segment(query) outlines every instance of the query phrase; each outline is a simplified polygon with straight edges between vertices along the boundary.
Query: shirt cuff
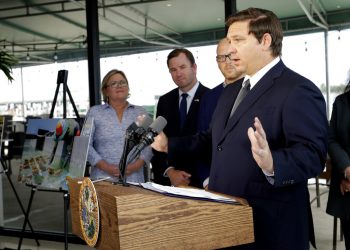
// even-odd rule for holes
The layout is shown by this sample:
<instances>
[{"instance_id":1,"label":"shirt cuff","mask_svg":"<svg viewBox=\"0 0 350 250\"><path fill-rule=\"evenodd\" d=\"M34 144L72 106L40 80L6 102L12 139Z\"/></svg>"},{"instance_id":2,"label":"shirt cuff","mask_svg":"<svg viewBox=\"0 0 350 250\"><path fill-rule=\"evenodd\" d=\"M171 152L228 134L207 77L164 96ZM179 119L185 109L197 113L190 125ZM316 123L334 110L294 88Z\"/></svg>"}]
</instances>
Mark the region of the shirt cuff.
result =
<instances>
[{"instance_id":1,"label":"shirt cuff","mask_svg":"<svg viewBox=\"0 0 350 250\"><path fill-rule=\"evenodd\" d=\"M273 173L270 173L264 170L262 170L268 182L272 185L274 185L275 181L274 175L274 171Z\"/></svg>"},{"instance_id":2,"label":"shirt cuff","mask_svg":"<svg viewBox=\"0 0 350 250\"><path fill-rule=\"evenodd\" d=\"M209 184L209 177L207 177L203 182L203 188L206 188Z\"/></svg>"},{"instance_id":3,"label":"shirt cuff","mask_svg":"<svg viewBox=\"0 0 350 250\"><path fill-rule=\"evenodd\" d=\"M263 172L265 176L272 177L274 177L274 171L271 173L268 172L262 169Z\"/></svg>"},{"instance_id":4,"label":"shirt cuff","mask_svg":"<svg viewBox=\"0 0 350 250\"><path fill-rule=\"evenodd\" d=\"M170 169L174 169L174 167L169 167L164 171L163 176L165 177L169 177L167 174L167 173Z\"/></svg>"}]
</instances>

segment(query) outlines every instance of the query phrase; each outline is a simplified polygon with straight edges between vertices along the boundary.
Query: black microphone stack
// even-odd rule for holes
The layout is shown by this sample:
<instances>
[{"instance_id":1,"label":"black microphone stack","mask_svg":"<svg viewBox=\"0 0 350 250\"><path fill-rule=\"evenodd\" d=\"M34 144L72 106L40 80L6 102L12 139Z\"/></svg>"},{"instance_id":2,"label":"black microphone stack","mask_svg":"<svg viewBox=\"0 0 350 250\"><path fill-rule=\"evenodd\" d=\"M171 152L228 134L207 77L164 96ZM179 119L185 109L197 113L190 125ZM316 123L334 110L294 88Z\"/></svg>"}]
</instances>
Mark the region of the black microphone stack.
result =
<instances>
[{"instance_id":1,"label":"black microphone stack","mask_svg":"<svg viewBox=\"0 0 350 250\"><path fill-rule=\"evenodd\" d=\"M127 165L127 157L130 152L138 143L145 132L153 121L150 117L146 115L140 121L134 122L127 128L125 136L123 151L119 164L120 178L124 186L125 184L126 186L125 170Z\"/></svg>"},{"instance_id":2,"label":"black microphone stack","mask_svg":"<svg viewBox=\"0 0 350 250\"><path fill-rule=\"evenodd\" d=\"M124 147L122 156L119 164L120 172L120 177L123 185L127 186L125 173L125 169L128 164L137 158L143 149L148 146L154 142L154 138L163 130L167 123L166 119L160 115L157 119L152 122L152 119L148 117L147 122L143 121L140 126L134 123L130 125L126 132Z\"/></svg>"},{"instance_id":3,"label":"black microphone stack","mask_svg":"<svg viewBox=\"0 0 350 250\"><path fill-rule=\"evenodd\" d=\"M135 158L139 156L140 152L146 147L153 143L154 141L154 137L155 137L163 130L167 123L166 119L164 117L160 116L159 116L149 127L145 133L143 135L138 145L131 151L129 156L128 157L128 162L132 162Z\"/></svg>"}]
</instances>

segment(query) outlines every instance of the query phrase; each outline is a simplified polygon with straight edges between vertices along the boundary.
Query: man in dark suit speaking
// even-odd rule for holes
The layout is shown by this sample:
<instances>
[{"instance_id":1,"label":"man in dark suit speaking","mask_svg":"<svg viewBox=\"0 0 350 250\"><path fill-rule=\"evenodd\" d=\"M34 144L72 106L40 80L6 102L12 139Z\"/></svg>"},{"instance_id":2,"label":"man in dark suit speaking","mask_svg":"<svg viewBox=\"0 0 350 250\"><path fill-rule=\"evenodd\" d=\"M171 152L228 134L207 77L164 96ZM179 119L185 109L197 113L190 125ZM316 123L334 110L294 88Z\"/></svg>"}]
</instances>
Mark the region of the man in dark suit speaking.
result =
<instances>
[{"instance_id":1,"label":"man in dark suit speaking","mask_svg":"<svg viewBox=\"0 0 350 250\"><path fill-rule=\"evenodd\" d=\"M195 134L197 130L197 120L201 97L208 89L197 80L197 66L193 54L187 49L176 49L170 52L167 58L167 65L172 78L174 82L178 87L160 97L158 102L156 115L164 117L167 121L167 125L164 129L165 133L170 136L182 136ZM166 185L190 185L198 187L202 187L202 182L193 170L195 166L195 161L191 156L185 159L167 160L167 154L155 152L151 161L154 178L154 182Z\"/></svg>"},{"instance_id":2,"label":"man in dark suit speaking","mask_svg":"<svg viewBox=\"0 0 350 250\"><path fill-rule=\"evenodd\" d=\"M242 246L238 249L301 250L309 249L309 241L314 242L313 225L307 183L308 179L316 176L323 170L326 158L328 125L326 114L326 105L322 94L315 84L286 67L280 58L283 38L281 23L272 11L254 8L250 8L239 12L228 19L229 28L227 37L230 41L229 52L237 71L244 71L246 75L241 88L236 88L234 83L224 89L213 115L211 130L189 137L166 139L164 133L157 137L152 147L169 153L169 158L174 158L198 155L207 144L212 145L212 160L209 184L209 190L245 198L253 209L255 243Z\"/></svg>"}]
</instances>

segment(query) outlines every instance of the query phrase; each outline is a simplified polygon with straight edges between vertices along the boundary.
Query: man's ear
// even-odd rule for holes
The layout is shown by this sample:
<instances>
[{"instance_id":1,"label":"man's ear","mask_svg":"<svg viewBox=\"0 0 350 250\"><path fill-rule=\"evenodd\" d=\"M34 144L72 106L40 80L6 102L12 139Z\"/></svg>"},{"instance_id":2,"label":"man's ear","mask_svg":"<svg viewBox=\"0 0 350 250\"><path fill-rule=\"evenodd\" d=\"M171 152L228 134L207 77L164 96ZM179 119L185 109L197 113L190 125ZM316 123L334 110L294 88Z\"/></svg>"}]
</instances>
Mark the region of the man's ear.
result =
<instances>
[{"instance_id":1,"label":"man's ear","mask_svg":"<svg viewBox=\"0 0 350 250\"><path fill-rule=\"evenodd\" d=\"M269 33L265 33L262 38L261 40L261 44L265 50L270 50L271 45L272 41L272 38L270 34Z\"/></svg>"}]
</instances>

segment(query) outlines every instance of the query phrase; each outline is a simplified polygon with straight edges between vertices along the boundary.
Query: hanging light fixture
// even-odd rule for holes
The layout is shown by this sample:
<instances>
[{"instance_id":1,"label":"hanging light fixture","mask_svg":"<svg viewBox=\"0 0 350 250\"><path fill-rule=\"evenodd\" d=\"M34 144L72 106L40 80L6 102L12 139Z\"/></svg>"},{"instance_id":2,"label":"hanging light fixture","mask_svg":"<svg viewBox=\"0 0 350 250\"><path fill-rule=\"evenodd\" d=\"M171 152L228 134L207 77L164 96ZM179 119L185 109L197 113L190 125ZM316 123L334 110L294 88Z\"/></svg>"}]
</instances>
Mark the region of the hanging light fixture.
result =
<instances>
[{"instance_id":1,"label":"hanging light fixture","mask_svg":"<svg viewBox=\"0 0 350 250\"><path fill-rule=\"evenodd\" d=\"M28 47L27 51L26 60L29 61L30 60L29 49Z\"/></svg>"},{"instance_id":2,"label":"hanging light fixture","mask_svg":"<svg viewBox=\"0 0 350 250\"><path fill-rule=\"evenodd\" d=\"M57 49L57 43L55 47L55 52L53 57L54 61L57 61L58 60Z\"/></svg>"},{"instance_id":3,"label":"hanging light fixture","mask_svg":"<svg viewBox=\"0 0 350 250\"><path fill-rule=\"evenodd\" d=\"M87 47L87 39L84 34L83 36L82 34L82 47L85 48Z\"/></svg>"}]
</instances>

